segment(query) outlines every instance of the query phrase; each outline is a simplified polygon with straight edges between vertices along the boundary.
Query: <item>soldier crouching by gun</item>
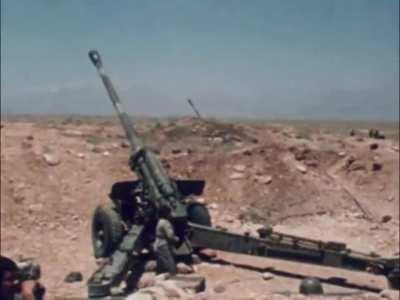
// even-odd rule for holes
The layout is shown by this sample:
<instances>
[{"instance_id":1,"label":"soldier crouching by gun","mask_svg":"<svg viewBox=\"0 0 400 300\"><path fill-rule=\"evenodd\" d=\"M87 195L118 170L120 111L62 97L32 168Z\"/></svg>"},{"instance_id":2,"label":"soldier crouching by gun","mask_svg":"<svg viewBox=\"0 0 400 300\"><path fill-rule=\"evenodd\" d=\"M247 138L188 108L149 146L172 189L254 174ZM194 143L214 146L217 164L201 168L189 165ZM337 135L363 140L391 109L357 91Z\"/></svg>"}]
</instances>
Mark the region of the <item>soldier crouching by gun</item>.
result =
<instances>
[{"instance_id":1,"label":"soldier crouching by gun","mask_svg":"<svg viewBox=\"0 0 400 300\"><path fill-rule=\"evenodd\" d=\"M161 206L159 213L159 217L156 228L156 239L154 243L154 251L156 256L157 262L157 274L165 273L169 273L171 275L175 275L177 271L176 263L172 251L173 245L179 242L179 238L175 235L173 227L170 221L171 215L171 210L169 206Z\"/></svg>"},{"instance_id":2,"label":"soldier crouching by gun","mask_svg":"<svg viewBox=\"0 0 400 300\"><path fill-rule=\"evenodd\" d=\"M45 288L37 281L40 277L40 266L31 262L26 262L16 263L10 259L0 255L0 280L1 284L0 289L0 300L42 300L45 293Z\"/></svg>"}]
</instances>

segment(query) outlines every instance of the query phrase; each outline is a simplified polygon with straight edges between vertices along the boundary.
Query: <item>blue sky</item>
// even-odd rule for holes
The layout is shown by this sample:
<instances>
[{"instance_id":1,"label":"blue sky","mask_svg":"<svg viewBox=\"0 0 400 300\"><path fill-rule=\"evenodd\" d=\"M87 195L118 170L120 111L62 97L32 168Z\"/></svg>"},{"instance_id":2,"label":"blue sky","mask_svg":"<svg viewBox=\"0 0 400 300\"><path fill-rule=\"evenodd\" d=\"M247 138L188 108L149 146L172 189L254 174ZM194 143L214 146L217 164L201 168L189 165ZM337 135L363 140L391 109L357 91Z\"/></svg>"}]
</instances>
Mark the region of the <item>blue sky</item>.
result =
<instances>
[{"instance_id":1,"label":"blue sky","mask_svg":"<svg viewBox=\"0 0 400 300\"><path fill-rule=\"evenodd\" d=\"M87 55L89 49L96 48L101 52L106 69L113 80L130 114L159 116L193 114L185 99L192 98L203 115L222 117L319 119L359 119L390 120L399 118L399 2L395 0L302 0L268 0L168 0L134 1L70 0L1 0L1 106L3 111L13 113L50 113L113 114L112 107Z\"/></svg>"}]
</instances>

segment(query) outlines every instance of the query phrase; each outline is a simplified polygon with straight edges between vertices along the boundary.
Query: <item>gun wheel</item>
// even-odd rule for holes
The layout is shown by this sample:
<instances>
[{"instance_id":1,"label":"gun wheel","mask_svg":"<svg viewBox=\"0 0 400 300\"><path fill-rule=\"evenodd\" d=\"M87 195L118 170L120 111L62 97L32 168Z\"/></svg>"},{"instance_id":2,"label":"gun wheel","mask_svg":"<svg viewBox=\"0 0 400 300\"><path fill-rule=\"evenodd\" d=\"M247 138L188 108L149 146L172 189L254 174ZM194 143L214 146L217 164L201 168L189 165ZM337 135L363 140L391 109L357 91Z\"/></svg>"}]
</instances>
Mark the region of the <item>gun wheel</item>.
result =
<instances>
[{"instance_id":1,"label":"gun wheel","mask_svg":"<svg viewBox=\"0 0 400 300\"><path fill-rule=\"evenodd\" d=\"M92 223L92 239L94 254L95 258L107 257L112 254L112 252L116 250L122 238L123 234L123 226L121 218L117 212L111 207L98 206L95 211L93 216Z\"/></svg>"}]
</instances>

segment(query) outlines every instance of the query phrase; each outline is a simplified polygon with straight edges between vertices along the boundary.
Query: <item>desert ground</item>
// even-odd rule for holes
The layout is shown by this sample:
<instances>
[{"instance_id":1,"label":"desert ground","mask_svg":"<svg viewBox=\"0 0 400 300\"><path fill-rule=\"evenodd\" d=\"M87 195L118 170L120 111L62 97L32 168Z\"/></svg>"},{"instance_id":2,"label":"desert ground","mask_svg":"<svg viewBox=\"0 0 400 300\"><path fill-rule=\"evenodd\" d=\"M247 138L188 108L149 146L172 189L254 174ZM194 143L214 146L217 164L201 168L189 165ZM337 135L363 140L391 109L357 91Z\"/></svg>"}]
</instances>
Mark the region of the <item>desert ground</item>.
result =
<instances>
[{"instance_id":1,"label":"desert ground","mask_svg":"<svg viewBox=\"0 0 400 300\"><path fill-rule=\"evenodd\" d=\"M171 119L152 119L140 118L136 123L136 128L146 142L160 157L172 178L206 179L207 183L202 200L208 205L214 225L236 232L253 232L262 225L271 225L276 231L329 241L345 242L349 248L390 256L399 252L399 153L398 124L385 124L346 122L228 121L183 117ZM130 152L124 134L117 121L111 118L85 118L81 117L39 118L20 117L1 120L1 254L16 259L33 258L42 266L42 281L47 288L48 299L59 297L84 297L86 293L86 281L96 268L90 236L92 214L96 206L107 202L112 183L135 178L127 164ZM370 274L221 252L216 252L216 258L196 265L195 271L206 278L206 290L196 299L272 299L276 296L289 295L297 292L302 278L309 276L321 278L327 297L384 297L378 293L388 288L385 278ZM83 281L69 284L63 280L71 271L82 272ZM386 134L386 139L379 140L368 137L368 130L374 126ZM332 277L345 278L346 285L334 283ZM262 278L265 272L272 274L268 280ZM349 135L350 129L354 129L354 135Z\"/></svg>"}]
</instances>

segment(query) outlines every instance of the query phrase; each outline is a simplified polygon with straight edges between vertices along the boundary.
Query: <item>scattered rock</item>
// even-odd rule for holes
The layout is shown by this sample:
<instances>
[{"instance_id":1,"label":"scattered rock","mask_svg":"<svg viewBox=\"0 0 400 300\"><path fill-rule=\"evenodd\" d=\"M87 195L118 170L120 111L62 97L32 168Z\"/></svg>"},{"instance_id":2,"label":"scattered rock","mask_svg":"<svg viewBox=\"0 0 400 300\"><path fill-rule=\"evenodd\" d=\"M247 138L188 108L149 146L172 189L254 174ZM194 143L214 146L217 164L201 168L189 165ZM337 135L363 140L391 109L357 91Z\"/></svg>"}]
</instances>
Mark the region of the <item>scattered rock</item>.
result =
<instances>
[{"instance_id":1,"label":"scattered rock","mask_svg":"<svg viewBox=\"0 0 400 300\"><path fill-rule=\"evenodd\" d=\"M392 150L396 151L394 152L399 152L399 147L397 146L392 146Z\"/></svg>"},{"instance_id":2,"label":"scattered rock","mask_svg":"<svg viewBox=\"0 0 400 300\"><path fill-rule=\"evenodd\" d=\"M266 175L261 175L263 176L257 176L256 179L258 182L265 184L268 184L272 182L272 176Z\"/></svg>"},{"instance_id":3,"label":"scattered rock","mask_svg":"<svg viewBox=\"0 0 400 300\"><path fill-rule=\"evenodd\" d=\"M204 291L206 287L206 281L204 277L196 274L178 275L180 274L173 276L171 279L175 284L177 286L185 291L196 293L198 293Z\"/></svg>"},{"instance_id":4,"label":"scattered rock","mask_svg":"<svg viewBox=\"0 0 400 300\"><path fill-rule=\"evenodd\" d=\"M307 168L305 166L301 165L297 165L296 167L298 171L299 171L304 174L307 173Z\"/></svg>"},{"instance_id":5,"label":"scattered rock","mask_svg":"<svg viewBox=\"0 0 400 300\"><path fill-rule=\"evenodd\" d=\"M172 155L173 154L179 154L183 151L180 149L175 149L177 148L171 150Z\"/></svg>"},{"instance_id":6,"label":"scattered rock","mask_svg":"<svg viewBox=\"0 0 400 300\"><path fill-rule=\"evenodd\" d=\"M381 291L379 295L382 299L396 300L400 299L400 292L397 290L386 289L382 291Z\"/></svg>"},{"instance_id":7,"label":"scattered rock","mask_svg":"<svg viewBox=\"0 0 400 300\"><path fill-rule=\"evenodd\" d=\"M352 155L351 155L347 158L346 163L346 167L348 167L356 161L356 157Z\"/></svg>"},{"instance_id":8,"label":"scattered rock","mask_svg":"<svg viewBox=\"0 0 400 300\"><path fill-rule=\"evenodd\" d=\"M201 264L202 262L201 258L196 254L192 254L191 257L191 263L195 265L197 264Z\"/></svg>"},{"instance_id":9,"label":"scattered rock","mask_svg":"<svg viewBox=\"0 0 400 300\"><path fill-rule=\"evenodd\" d=\"M218 207L219 206L215 203L212 203L208 205L208 209L209 208L213 210L217 209Z\"/></svg>"},{"instance_id":10,"label":"scattered rock","mask_svg":"<svg viewBox=\"0 0 400 300\"><path fill-rule=\"evenodd\" d=\"M216 250L208 249L202 249L201 252L201 254L207 256L209 258L216 258L217 256L218 255Z\"/></svg>"},{"instance_id":11,"label":"scattered rock","mask_svg":"<svg viewBox=\"0 0 400 300\"><path fill-rule=\"evenodd\" d=\"M105 156L110 156L110 152L108 151L104 151L103 154Z\"/></svg>"},{"instance_id":12,"label":"scattered rock","mask_svg":"<svg viewBox=\"0 0 400 300\"><path fill-rule=\"evenodd\" d=\"M129 142L128 142L124 140L125 141L122 141L120 145L121 145L122 148L129 148L130 146Z\"/></svg>"},{"instance_id":13,"label":"scattered rock","mask_svg":"<svg viewBox=\"0 0 400 300\"><path fill-rule=\"evenodd\" d=\"M23 142L22 140L21 147L23 149L28 149L32 148L32 143L30 141L24 140Z\"/></svg>"},{"instance_id":14,"label":"scattered rock","mask_svg":"<svg viewBox=\"0 0 400 300\"><path fill-rule=\"evenodd\" d=\"M196 202L200 204L205 204L205 202L206 202L204 198L198 198L197 197Z\"/></svg>"},{"instance_id":15,"label":"scattered rock","mask_svg":"<svg viewBox=\"0 0 400 300\"><path fill-rule=\"evenodd\" d=\"M150 260L148 261L147 261L144 268L145 270L145 272L155 272L157 268L157 264L155 260Z\"/></svg>"},{"instance_id":16,"label":"scattered rock","mask_svg":"<svg viewBox=\"0 0 400 300\"><path fill-rule=\"evenodd\" d=\"M381 223L386 223L392 220L392 216L390 215L384 215L381 219Z\"/></svg>"},{"instance_id":17,"label":"scattered rock","mask_svg":"<svg viewBox=\"0 0 400 300\"><path fill-rule=\"evenodd\" d=\"M317 160L311 159L310 160L306 160L304 163L306 166L311 167L318 167L319 163Z\"/></svg>"},{"instance_id":18,"label":"scattered rock","mask_svg":"<svg viewBox=\"0 0 400 300\"><path fill-rule=\"evenodd\" d=\"M274 275L273 274L268 272L264 272L262 275L262 278L265 280L270 280L274 278Z\"/></svg>"},{"instance_id":19,"label":"scattered rock","mask_svg":"<svg viewBox=\"0 0 400 300\"><path fill-rule=\"evenodd\" d=\"M71 272L65 277L64 282L70 283L82 281L83 279L82 273L80 272Z\"/></svg>"},{"instance_id":20,"label":"scattered rock","mask_svg":"<svg viewBox=\"0 0 400 300\"><path fill-rule=\"evenodd\" d=\"M28 135L26 138L26 140L30 141L34 140L34 137L32 135Z\"/></svg>"},{"instance_id":21,"label":"scattered rock","mask_svg":"<svg viewBox=\"0 0 400 300\"><path fill-rule=\"evenodd\" d=\"M127 297L126 300L154 300L153 294L148 292L148 293L141 291L139 291Z\"/></svg>"},{"instance_id":22,"label":"scattered rock","mask_svg":"<svg viewBox=\"0 0 400 300\"><path fill-rule=\"evenodd\" d=\"M44 159L47 164L51 166L55 166L61 163L60 159L56 154L52 153L44 153L43 156Z\"/></svg>"},{"instance_id":23,"label":"scattered rock","mask_svg":"<svg viewBox=\"0 0 400 300\"><path fill-rule=\"evenodd\" d=\"M81 159L84 159L85 158L85 154L80 152L81 153L77 153L77 157Z\"/></svg>"},{"instance_id":24,"label":"scattered rock","mask_svg":"<svg viewBox=\"0 0 400 300\"><path fill-rule=\"evenodd\" d=\"M372 170L374 171L378 171L382 169L383 167L383 165L381 163L375 162L372 164Z\"/></svg>"},{"instance_id":25,"label":"scattered rock","mask_svg":"<svg viewBox=\"0 0 400 300\"><path fill-rule=\"evenodd\" d=\"M217 284L219 285L216 285L213 289L215 293L222 293L226 291L226 288L221 284Z\"/></svg>"},{"instance_id":26,"label":"scattered rock","mask_svg":"<svg viewBox=\"0 0 400 300\"><path fill-rule=\"evenodd\" d=\"M230 179L235 180L243 179L246 176L242 173L234 172L236 173L232 173L229 177Z\"/></svg>"},{"instance_id":27,"label":"scattered rock","mask_svg":"<svg viewBox=\"0 0 400 300\"><path fill-rule=\"evenodd\" d=\"M233 166L233 170L235 170L237 172L244 172L246 170L246 166L244 165L235 165Z\"/></svg>"},{"instance_id":28,"label":"scattered rock","mask_svg":"<svg viewBox=\"0 0 400 300\"><path fill-rule=\"evenodd\" d=\"M373 143L369 145L370 150L374 150L378 149L379 145L378 143Z\"/></svg>"},{"instance_id":29,"label":"scattered rock","mask_svg":"<svg viewBox=\"0 0 400 300\"><path fill-rule=\"evenodd\" d=\"M221 137L213 137L215 138L211 138L211 141L214 143L219 144L223 142L225 140Z\"/></svg>"},{"instance_id":30,"label":"scattered rock","mask_svg":"<svg viewBox=\"0 0 400 300\"><path fill-rule=\"evenodd\" d=\"M156 278L154 274L145 273L147 274L143 274L139 281L137 285L138 288L141 289L153 286L156 284Z\"/></svg>"},{"instance_id":31,"label":"scattered rock","mask_svg":"<svg viewBox=\"0 0 400 300\"><path fill-rule=\"evenodd\" d=\"M348 154L347 153L346 151L342 151L338 153L338 156L340 157L344 157Z\"/></svg>"},{"instance_id":32,"label":"scattered rock","mask_svg":"<svg viewBox=\"0 0 400 300\"><path fill-rule=\"evenodd\" d=\"M235 218L229 215L226 215L224 219L225 222L232 223L235 221Z\"/></svg>"},{"instance_id":33,"label":"scattered rock","mask_svg":"<svg viewBox=\"0 0 400 300\"><path fill-rule=\"evenodd\" d=\"M63 134L66 136L71 137L82 137L84 135L81 131L75 130L65 130Z\"/></svg>"},{"instance_id":34,"label":"scattered rock","mask_svg":"<svg viewBox=\"0 0 400 300\"><path fill-rule=\"evenodd\" d=\"M184 263L181 262L177 264L177 270L178 274L189 274L194 273L194 271L192 267L188 265L187 265Z\"/></svg>"},{"instance_id":35,"label":"scattered rock","mask_svg":"<svg viewBox=\"0 0 400 300\"><path fill-rule=\"evenodd\" d=\"M90 151L94 153L102 153L104 150L104 148L98 145L92 144L88 144L88 146L87 146Z\"/></svg>"}]
</instances>

